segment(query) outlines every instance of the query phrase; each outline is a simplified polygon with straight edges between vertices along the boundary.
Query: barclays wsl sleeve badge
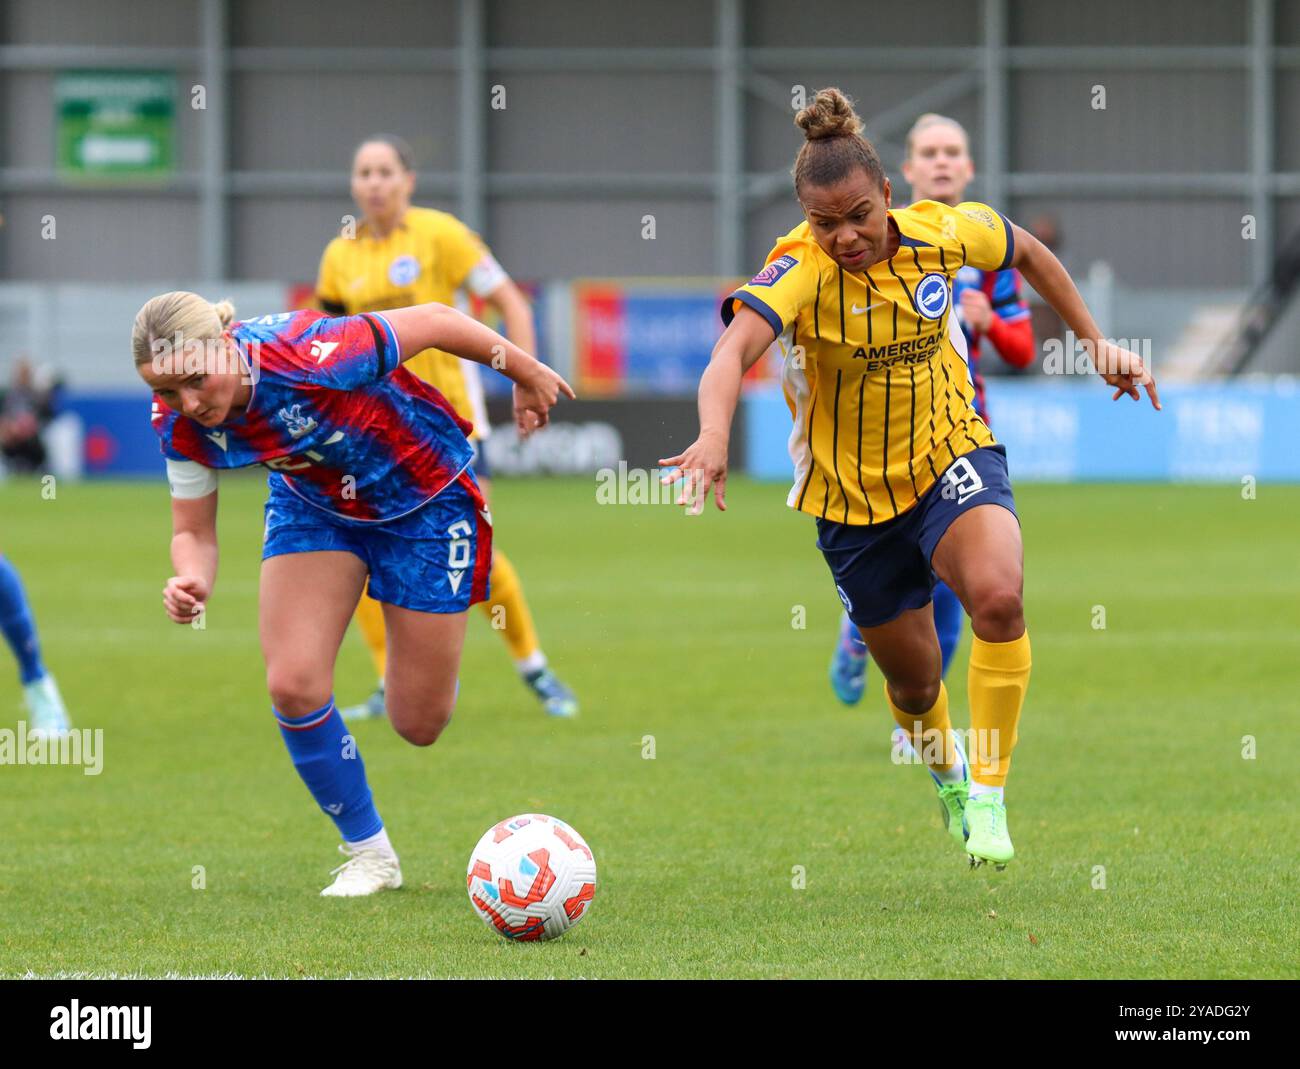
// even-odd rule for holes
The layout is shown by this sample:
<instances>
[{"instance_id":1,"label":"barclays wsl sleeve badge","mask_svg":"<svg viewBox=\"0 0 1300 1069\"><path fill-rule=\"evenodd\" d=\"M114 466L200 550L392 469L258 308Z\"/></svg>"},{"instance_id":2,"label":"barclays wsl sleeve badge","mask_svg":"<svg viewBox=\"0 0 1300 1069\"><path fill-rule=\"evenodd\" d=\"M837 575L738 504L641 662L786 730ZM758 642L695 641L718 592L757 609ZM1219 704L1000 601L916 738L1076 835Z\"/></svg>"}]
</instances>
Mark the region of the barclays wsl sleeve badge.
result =
<instances>
[{"instance_id":1,"label":"barclays wsl sleeve badge","mask_svg":"<svg viewBox=\"0 0 1300 1069\"><path fill-rule=\"evenodd\" d=\"M756 286L771 287L791 268L797 264L797 259L790 255L786 254L767 264L764 269L751 279L749 285Z\"/></svg>"}]
</instances>

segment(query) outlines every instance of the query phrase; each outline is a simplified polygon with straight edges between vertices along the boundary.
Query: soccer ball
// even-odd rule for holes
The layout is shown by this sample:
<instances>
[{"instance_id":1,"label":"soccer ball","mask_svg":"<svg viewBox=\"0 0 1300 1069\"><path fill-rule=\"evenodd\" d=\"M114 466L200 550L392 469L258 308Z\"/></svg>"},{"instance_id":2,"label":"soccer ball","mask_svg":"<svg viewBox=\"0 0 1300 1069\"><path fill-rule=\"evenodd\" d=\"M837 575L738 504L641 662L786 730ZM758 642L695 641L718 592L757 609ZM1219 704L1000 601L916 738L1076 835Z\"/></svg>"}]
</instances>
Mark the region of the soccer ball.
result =
<instances>
[{"instance_id":1,"label":"soccer ball","mask_svg":"<svg viewBox=\"0 0 1300 1069\"><path fill-rule=\"evenodd\" d=\"M471 855L466 878L471 903L484 922L508 939L528 941L545 940L558 937L580 921L595 893L596 865L591 851L577 831L554 817L537 814L524 814L499 822L482 836Z\"/></svg>"}]
</instances>

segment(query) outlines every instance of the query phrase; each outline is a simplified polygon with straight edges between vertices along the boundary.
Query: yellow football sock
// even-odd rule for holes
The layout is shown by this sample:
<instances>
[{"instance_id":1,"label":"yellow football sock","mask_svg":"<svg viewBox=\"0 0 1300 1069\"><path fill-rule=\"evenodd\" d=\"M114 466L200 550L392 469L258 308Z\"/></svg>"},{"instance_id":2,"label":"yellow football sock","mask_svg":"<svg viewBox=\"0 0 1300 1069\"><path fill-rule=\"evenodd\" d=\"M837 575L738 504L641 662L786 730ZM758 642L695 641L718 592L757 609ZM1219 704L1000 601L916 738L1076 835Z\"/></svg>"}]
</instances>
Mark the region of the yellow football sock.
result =
<instances>
[{"instance_id":1,"label":"yellow football sock","mask_svg":"<svg viewBox=\"0 0 1300 1069\"><path fill-rule=\"evenodd\" d=\"M938 696L933 706L923 714L919 715L905 712L894 705L887 682L884 689L887 702L898 725L909 734L914 749L927 765L939 771L948 771L957 759L949 715L948 695L945 687L941 681Z\"/></svg>"},{"instance_id":2,"label":"yellow football sock","mask_svg":"<svg viewBox=\"0 0 1300 1069\"><path fill-rule=\"evenodd\" d=\"M372 658L379 680L384 679L386 667L386 634L382 607L380 603L369 596L368 585L355 610L355 618Z\"/></svg>"},{"instance_id":3,"label":"yellow football sock","mask_svg":"<svg viewBox=\"0 0 1300 1069\"><path fill-rule=\"evenodd\" d=\"M490 600L480 603L495 628L500 629L513 659L518 662L539 653L540 644L518 574L504 553L494 548L489 579L490 587Z\"/></svg>"},{"instance_id":4,"label":"yellow football sock","mask_svg":"<svg viewBox=\"0 0 1300 1069\"><path fill-rule=\"evenodd\" d=\"M969 661L968 694L970 704L973 741L970 754L973 781L987 786L1002 787L1005 783L1011 756L1018 737L1018 723L1028 685L1032 664L1030 643L1027 632L1011 642L993 643L974 637Z\"/></svg>"}]
</instances>

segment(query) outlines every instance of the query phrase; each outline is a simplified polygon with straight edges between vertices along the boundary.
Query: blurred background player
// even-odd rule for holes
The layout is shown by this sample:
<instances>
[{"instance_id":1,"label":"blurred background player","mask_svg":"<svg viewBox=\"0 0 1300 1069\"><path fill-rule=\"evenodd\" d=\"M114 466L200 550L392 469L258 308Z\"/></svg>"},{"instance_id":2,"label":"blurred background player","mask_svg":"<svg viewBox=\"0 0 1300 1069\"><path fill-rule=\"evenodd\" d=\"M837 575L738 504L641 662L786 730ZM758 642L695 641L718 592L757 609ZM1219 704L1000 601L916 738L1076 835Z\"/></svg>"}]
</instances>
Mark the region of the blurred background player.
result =
<instances>
[{"instance_id":1,"label":"blurred background player","mask_svg":"<svg viewBox=\"0 0 1300 1069\"><path fill-rule=\"evenodd\" d=\"M400 137L376 134L357 147L351 172L351 193L361 216L354 237L340 235L325 248L318 273L317 302L324 311L338 315L377 311L431 301L455 306L459 292L468 290L501 315L505 335L527 353L537 353L531 305L476 234L449 213L410 205L416 179L411 149ZM577 697L548 667L517 572L498 547L493 554L490 600L481 603L494 628L500 630L518 673L549 715L570 718L578 713ZM412 357L405 365L414 375L438 389L461 417L471 423L475 475L490 504L490 475L482 444L489 431L478 367L449 353L430 348ZM386 660L384 619L378 605L367 593L358 602L356 618L380 679L377 688L364 703L343 709L345 720L383 716Z\"/></svg>"},{"instance_id":2,"label":"blurred background player","mask_svg":"<svg viewBox=\"0 0 1300 1069\"><path fill-rule=\"evenodd\" d=\"M57 411L61 381L46 374L41 382L30 362L20 358L14 362L10 383L0 391L0 452L7 470L29 474L44 470L47 453L42 433Z\"/></svg>"},{"instance_id":3,"label":"blurred background player","mask_svg":"<svg viewBox=\"0 0 1300 1069\"><path fill-rule=\"evenodd\" d=\"M980 417L988 424L984 382L979 361L985 339L1004 361L1015 368L1025 368L1034 360L1034 339L1030 311L1021 294L1019 273L1013 268L985 271L968 264L957 270L952 282L952 312L965 336L968 362L975 391L975 408ZM930 200L954 207L963 201L974 171L967 132L957 120L929 112L917 119L906 138L902 175L911 187L911 202ZM844 704L855 705L864 693L868 651L848 613L844 611L830 669L832 689ZM937 581L933 594L934 619L942 656L942 671L945 677L962 636L965 614L956 595L943 581ZM908 735L896 726L892 736L895 749L910 759Z\"/></svg>"},{"instance_id":4,"label":"blurred background player","mask_svg":"<svg viewBox=\"0 0 1300 1069\"><path fill-rule=\"evenodd\" d=\"M18 663L19 675L30 720L29 734L59 734L69 729L69 720L63 700L53 677L43 664L35 621L17 568L0 552L0 628Z\"/></svg>"},{"instance_id":5,"label":"blurred background player","mask_svg":"<svg viewBox=\"0 0 1300 1069\"><path fill-rule=\"evenodd\" d=\"M58 685L43 663L35 621L18 569L0 552L0 629L18 664L19 676L30 721L29 734L58 734L69 730L70 722ZM0 397L0 447L8 464L20 470L36 471L44 460L45 450L39 434L42 418L52 410L53 390L44 398L36 387L30 363L19 359L14 365L11 384ZM0 213L0 226L4 225L4 216Z\"/></svg>"},{"instance_id":6,"label":"blurred background player","mask_svg":"<svg viewBox=\"0 0 1300 1069\"><path fill-rule=\"evenodd\" d=\"M451 718L469 607L487 598L492 536L488 511L469 466L468 426L435 390L402 370L403 357L435 344L484 362L504 355L502 369L514 383L515 419L524 433L543 425L560 393L573 394L561 377L488 328L450 308L434 303L343 318L302 310L232 324L233 306L179 291L155 296L139 310L131 336L136 371L154 392L152 424L161 441L172 498L172 575L162 594L168 617L178 624L191 623L206 607L217 575L217 470L262 464L270 470L258 603L259 627L272 710L297 774L340 833L345 860L322 895L352 897L402 886L398 859L373 800L360 755L333 703L333 676L338 650L362 590L368 586L382 606L393 656L388 667L387 713L396 732L413 745L431 746Z\"/></svg>"}]
</instances>

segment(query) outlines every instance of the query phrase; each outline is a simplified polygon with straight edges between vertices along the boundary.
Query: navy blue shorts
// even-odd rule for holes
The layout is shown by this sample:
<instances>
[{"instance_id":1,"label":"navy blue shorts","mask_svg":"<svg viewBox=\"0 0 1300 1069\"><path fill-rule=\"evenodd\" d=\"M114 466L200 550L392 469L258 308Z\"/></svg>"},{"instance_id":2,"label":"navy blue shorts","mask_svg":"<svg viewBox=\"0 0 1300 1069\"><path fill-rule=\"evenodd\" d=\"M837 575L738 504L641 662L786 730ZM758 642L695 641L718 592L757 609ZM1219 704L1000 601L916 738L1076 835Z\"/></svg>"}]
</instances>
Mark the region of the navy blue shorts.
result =
<instances>
[{"instance_id":1,"label":"navy blue shorts","mask_svg":"<svg viewBox=\"0 0 1300 1069\"><path fill-rule=\"evenodd\" d=\"M482 478L492 478L491 468L482 439L471 439L470 443L473 449L473 457L470 464L476 475Z\"/></svg>"},{"instance_id":2,"label":"navy blue shorts","mask_svg":"<svg viewBox=\"0 0 1300 1069\"><path fill-rule=\"evenodd\" d=\"M985 446L957 458L911 509L896 518L873 525L849 525L817 518L818 544L831 570L838 594L853 622L861 628L878 626L930 602L936 577L929 564L934 550L952 522L969 509L986 504L999 504L1016 514L1003 445Z\"/></svg>"},{"instance_id":3,"label":"navy blue shorts","mask_svg":"<svg viewBox=\"0 0 1300 1069\"><path fill-rule=\"evenodd\" d=\"M285 554L318 551L344 551L353 553L368 565L370 596L376 600L416 611L454 614L488 598L492 544L490 518L484 499L471 471L467 469L429 502L405 516L383 523L360 523L337 517L310 504L283 486L279 479L270 479L272 491L266 505L263 559Z\"/></svg>"}]
</instances>

